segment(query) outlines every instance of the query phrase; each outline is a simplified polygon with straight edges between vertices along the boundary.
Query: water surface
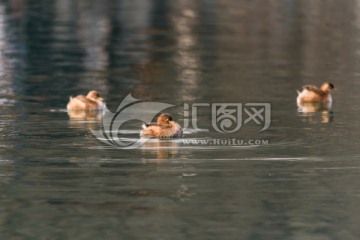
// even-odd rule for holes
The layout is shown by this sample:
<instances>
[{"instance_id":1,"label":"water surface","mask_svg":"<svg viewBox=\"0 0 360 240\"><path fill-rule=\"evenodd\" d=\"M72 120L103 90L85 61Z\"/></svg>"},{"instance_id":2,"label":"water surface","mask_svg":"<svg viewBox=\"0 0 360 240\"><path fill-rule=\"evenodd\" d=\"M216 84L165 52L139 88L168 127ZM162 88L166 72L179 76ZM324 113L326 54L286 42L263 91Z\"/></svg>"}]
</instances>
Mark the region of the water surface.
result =
<instances>
[{"instance_id":1,"label":"water surface","mask_svg":"<svg viewBox=\"0 0 360 240\"><path fill-rule=\"evenodd\" d=\"M80 1L60 0L48 1L2 0L0 4L0 194L0 239L283 239L359 239L360 197L359 107L360 20L358 1L335 2L311 1L170 1ZM102 143L92 135L91 129L99 130L102 124L95 119L71 120L65 109L70 95L83 94L92 89L97 89L107 101L110 110L115 111L123 98L130 93L137 99L176 105L168 110L180 124L184 124L184 104L205 103L271 103L271 127L261 132L256 124L243 125L239 131L230 134L215 132L212 125L209 108L199 109L198 125L211 131L186 131L183 139L198 140L231 139L247 140L266 140L267 144L243 146L187 144L180 140L166 141L152 141L137 149L127 150L113 148ZM333 82L338 90L333 95L334 101L331 112L298 113L296 103L296 90L309 83L319 85L325 81ZM125 129L134 138L140 129L140 123L132 123Z\"/></svg>"}]
</instances>

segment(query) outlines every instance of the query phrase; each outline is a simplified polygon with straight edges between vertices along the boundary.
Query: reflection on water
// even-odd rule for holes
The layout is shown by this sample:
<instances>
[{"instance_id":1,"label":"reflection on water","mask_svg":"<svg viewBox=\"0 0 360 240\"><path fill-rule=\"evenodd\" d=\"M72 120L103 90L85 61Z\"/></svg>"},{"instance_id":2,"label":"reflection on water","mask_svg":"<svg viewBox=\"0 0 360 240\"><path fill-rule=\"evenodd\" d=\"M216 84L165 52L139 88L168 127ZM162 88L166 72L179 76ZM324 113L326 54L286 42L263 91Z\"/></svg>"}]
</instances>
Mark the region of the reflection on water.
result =
<instances>
[{"instance_id":1,"label":"reflection on water","mask_svg":"<svg viewBox=\"0 0 360 240\"><path fill-rule=\"evenodd\" d=\"M63 0L45 1L23 0L0 0L0 183L1 201L0 222L2 239L70 239L199 239L318 239L358 239L359 206L359 111L359 97L360 1L246 1L132 0L79 1ZM268 145L244 146L185 144L180 140L147 142L140 148L129 150L114 149L95 138L90 130L101 128L101 116L90 112L64 112L69 96L97 89L104 97L111 112L115 112L120 102L130 93L138 99L175 105L167 110L183 125L193 116L185 116L183 107L198 103L271 103L271 126L265 131L259 132L258 126L243 125L236 133L228 134L213 131L186 131L185 139L200 140L214 139L269 140ZM333 97L333 106L319 105L296 106L296 89L305 84L317 85L326 81L333 82L339 90ZM211 113L200 108L195 117L200 128L211 129ZM124 129L131 139L137 138L142 124L133 124Z\"/></svg>"},{"instance_id":2,"label":"reflection on water","mask_svg":"<svg viewBox=\"0 0 360 240\"><path fill-rule=\"evenodd\" d=\"M145 152L147 151L156 153L156 158L160 160L169 159L177 159L178 151L178 147L180 146L179 141L173 140L161 140L151 139L147 141L141 146L141 149Z\"/></svg>"},{"instance_id":3,"label":"reflection on water","mask_svg":"<svg viewBox=\"0 0 360 240\"><path fill-rule=\"evenodd\" d=\"M329 123L334 121L334 113L330 111L309 112L308 112L303 111L298 115L303 118L301 119L306 122L313 123L321 122L322 123Z\"/></svg>"},{"instance_id":4,"label":"reflection on water","mask_svg":"<svg viewBox=\"0 0 360 240\"><path fill-rule=\"evenodd\" d=\"M311 122L317 122L328 123L334 121L334 114L331 110L332 104L332 102L316 102L314 103L298 103L298 108L299 116L301 116L302 117L304 121Z\"/></svg>"}]
</instances>

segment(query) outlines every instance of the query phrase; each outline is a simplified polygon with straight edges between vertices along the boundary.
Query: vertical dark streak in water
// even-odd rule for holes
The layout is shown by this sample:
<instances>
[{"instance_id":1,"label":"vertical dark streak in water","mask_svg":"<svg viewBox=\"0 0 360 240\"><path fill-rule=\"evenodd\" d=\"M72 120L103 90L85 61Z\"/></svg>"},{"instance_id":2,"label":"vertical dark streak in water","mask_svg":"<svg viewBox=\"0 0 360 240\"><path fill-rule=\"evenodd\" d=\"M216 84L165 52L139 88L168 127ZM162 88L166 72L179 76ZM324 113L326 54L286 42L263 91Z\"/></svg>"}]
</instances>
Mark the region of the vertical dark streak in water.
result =
<instances>
[{"instance_id":1,"label":"vertical dark streak in water","mask_svg":"<svg viewBox=\"0 0 360 240\"><path fill-rule=\"evenodd\" d=\"M52 41L53 41L52 30L54 23L54 2L48 1L43 1L39 2L30 0L27 5L28 10L27 15L28 20L26 26L25 32L28 37L27 39L28 53L27 55L28 71L31 74L49 74L53 68L52 54L49 52Z\"/></svg>"},{"instance_id":2,"label":"vertical dark streak in water","mask_svg":"<svg viewBox=\"0 0 360 240\"><path fill-rule=\"evenodd\" d=\"M44 107L60 107L65 105L69 96L74 94L72 90L78 78L78 74L83 70L81 64L84 54L83 49L80 48L79 43L75 34L77 30L74 26L75 17L66 20L71 22L56 22L55 18L56 14L63 14L63 12L56 13L55 5L55 1L43 1L42 3L29 1L27 4L28 16L25 30L27 37L26 41L27 49L26 63L28 76L24 84L25 95L36 97L36 101L42 102ZM66 34L66 38L62 40L62 36L55 32L55 28L62 28L61 33ZM56 48L57 44L67 45L60 49ZM67 11L76 11L74 5Z\"/></svg>"},{"instance_id":3,"label":"vertical dark streak in water","mask_svg":"<svg viewBox=\"0 0 360 240\"><path fill-rule=\"evenodd\" d=\"M151 27L154 32L151 36L152 47L157 50L152 55L152 60L159 63L165 62L167 60L171 57L172 52L169 52L169 48L174 47L174 40L171 35L172 31L171 18L170 0L154 0L152 9L151 14Z\"/></svg>"}]
</instances>

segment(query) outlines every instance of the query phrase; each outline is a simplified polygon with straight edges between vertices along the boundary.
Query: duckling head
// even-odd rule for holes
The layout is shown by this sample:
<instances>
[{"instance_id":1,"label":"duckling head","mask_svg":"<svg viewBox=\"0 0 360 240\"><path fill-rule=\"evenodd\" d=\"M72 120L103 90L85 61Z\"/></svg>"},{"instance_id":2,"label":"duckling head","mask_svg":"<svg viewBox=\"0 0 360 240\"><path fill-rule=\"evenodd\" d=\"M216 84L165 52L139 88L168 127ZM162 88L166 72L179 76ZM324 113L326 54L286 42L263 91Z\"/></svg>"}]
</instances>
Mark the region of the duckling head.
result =
<instances>
[{"instance_id":1,"label":"duckling head","mask_svg":"<svg viewBox=\"0 0 360 240\"><path fill-rule=\"evenodd\" d=\"M322 84L321 89L322 90L326 92L331 92L329 91L335 89L335 88L333 84L329 82L326 82Z\"/></svg>"},{"instance_id":2,"label":"duckling head","mask_svg":"<svg viewBox=\"0 0 360 240\"><path fill-rule=\"evenodd\" d=\"M170 114L164 113L160 115L157 120L157 124L161 126L169 124L172 120L172 116Z\"/></svg>"},{"instance_id":3,"label":"duckling head","mask_svg":"<svg viewBox=\"0 0 360 240\"><path fill-rule=\"evenodd\" d=\"M97 91L93 90L91 92L90 90L86 97L91 100L95 101L96 102L104 102L104 100Z\"/></svg>"}]
</instances>

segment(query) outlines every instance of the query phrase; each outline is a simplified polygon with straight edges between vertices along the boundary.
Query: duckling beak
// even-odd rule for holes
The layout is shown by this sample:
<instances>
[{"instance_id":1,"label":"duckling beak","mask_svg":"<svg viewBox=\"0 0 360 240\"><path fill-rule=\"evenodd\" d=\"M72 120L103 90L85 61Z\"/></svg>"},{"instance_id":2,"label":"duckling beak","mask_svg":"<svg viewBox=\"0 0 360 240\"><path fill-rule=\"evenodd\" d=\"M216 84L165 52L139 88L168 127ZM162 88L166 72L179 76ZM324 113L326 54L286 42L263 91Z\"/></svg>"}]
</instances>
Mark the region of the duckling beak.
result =
<instances>
[{"instance_id":1,"label":"duckling beak","mask_svg":"<svg viewBox=\"0 0 360 240\"><path fill-rule=\"evenodd\" d=\"M104 99L100 97L99 96L98 100L104 102Z\"/></svg>"}]
</instances>

